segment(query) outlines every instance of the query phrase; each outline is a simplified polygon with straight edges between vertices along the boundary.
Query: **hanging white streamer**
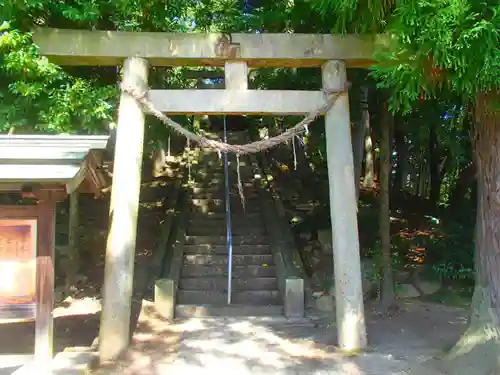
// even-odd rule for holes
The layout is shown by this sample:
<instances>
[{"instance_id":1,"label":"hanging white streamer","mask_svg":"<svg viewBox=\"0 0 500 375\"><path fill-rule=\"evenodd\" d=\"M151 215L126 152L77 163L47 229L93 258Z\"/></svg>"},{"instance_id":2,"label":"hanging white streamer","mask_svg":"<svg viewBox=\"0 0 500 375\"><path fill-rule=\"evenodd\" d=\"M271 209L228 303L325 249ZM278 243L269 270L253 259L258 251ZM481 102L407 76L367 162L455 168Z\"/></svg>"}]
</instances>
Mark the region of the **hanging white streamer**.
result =
<instances>
[{"instance_id":1,"label":"hanging white streamer","mask_svg":"<svg viewBox=\"0 0 500 375\"><path fill-rule=\"evenodd\" d=\"M240 155L238 154L236 154L237 170L237 181L238 189L242 205L244 210L245 210L246 205L245 204L245 200L242 183L241 181L240 166Z\"/></svg>"},{"instance_id":2,"label":"hanging white streamer","mask_svg":"<svg viewBox=\"0 0 500 375\"><path fill-rule=\"evenodd\" d=\"M293 157L294 161L294 170L297 170L297 166L298 164L297 159L296 148L295 141L295 137L293 137L292 140Z\"/></svg>"},{"instance_id":3,"label":"hanging white streamer","mask_svg":"<svg viewBox=\"0 0 500 375\"><path fill-rule=\"evenodd\" d=\"M191 182L192 182L191 169L191 155L190 144L190 140L191 139L187 138L187 144L188 156L187 160L188 168L188 181Z\"/></svg>"}]
</instances>

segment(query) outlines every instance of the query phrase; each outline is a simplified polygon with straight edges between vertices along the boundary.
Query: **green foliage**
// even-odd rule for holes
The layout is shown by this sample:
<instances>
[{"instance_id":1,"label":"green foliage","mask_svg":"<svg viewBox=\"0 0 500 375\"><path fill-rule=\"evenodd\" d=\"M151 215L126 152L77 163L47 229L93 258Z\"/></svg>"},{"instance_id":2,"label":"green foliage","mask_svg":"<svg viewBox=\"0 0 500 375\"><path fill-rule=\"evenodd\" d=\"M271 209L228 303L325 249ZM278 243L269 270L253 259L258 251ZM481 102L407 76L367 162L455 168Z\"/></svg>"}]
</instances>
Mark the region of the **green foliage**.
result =
<instances>
[{"instance_id":1,"label":"green foliage","mask_svg":"<svg viewBox=\"0 0 500 375\"><path fill-rule=\"evenodd\" d=\"M314 8L319 11L323 18L331 21L331 32L336 33L375 33L383 31L386 27L391 14L395 7L403 1L397 0L382 0L378 1L366 0L314 0L312 3Z\"/></svg>"},{"instance_id":2,"label":"green foliage","mask_svg":"<svg viewBox=\"0 0 500 375\"><path fill-rule=\"evenodd\" d=\"M500 48L500 6L497 0L437 0L433 1L423 0L364 1L360 0L314 0L313 4L325 18L333 21L332 29L336 32L385 32L388 36L388 46L378 53L378 63L373 69L373 75L379 82L379 88L389 88L392 92L391 105L393 109L409 112L416 101L423 95L427 97L436 97L444 91L450 91L467 98L474 98L477 93L500 87Z\"/></svg>"},{"instance_id":3,"label":"green foliage","mask_svg":"<svg viewBox=\"0 0 500 375\"><path fill-rule=\"evenodd\" d=\"M381 247L380 240L376 240L374 244L370 249L369 256L372 260L375 266L364 275L367 279L374 281L378 281L382 280L382 272L384 265L383 253ZM393 245L392 247L391 260L390 267L395 271L402 269L404 266L405 262L404 258L396 250L398 249Z\"/></svg>"},{"instance_id":4,"label":"green foliage","mask_svg":"<svg viewBox=\"0 0 500 375\"><path fill-rule=\"evenodd\" d=\"M474 220L475 216L471 207L462 207L458 212L455 210L448 210L438 225L431 225L429 232L424 235L419 236L415 241L425 249L427 274L448 281L459 281L466 284L473 284L475 280L474 265Z\"/></svg>"},{"instance_id":5,"label":"green foliage","mask_svg":"<svg viewBox=\"0 0 500 375\"><path fill-rule=\"evenodd\" d=\"M0 10L0 58L0 131L29 132L71 132L84 133L103 132L115 116L118 96L117 76L108 69L80 67L62 69L39 55L36 47L31 40L30 30L33 25L66 28L108 29L142 31L231 31L244 29L246 23L237 0L183 0L167 4L159 0L121 0L117 1L83 0L64 2L49 0L6 0ZM154 69L151 80L153 85L165 87L187 87L191 84L182 76L182 69ZM148 138L165 138L167 133L164 126L152 121Z\"/></svg>"},{"instance_id":6,"label":"green foliage","mask_svg":"<svg viewBox=\"0 0 500 375\"><path fill-rule=\"evenodd\" d=\"M444 90L449 90L472 100L477 94L500 86L500 77L498 73L500 66L500 6L497 1L436 0L431 2L422 0L409 2L396 8L391 21L385 31L391 34L391 51L380 53L380 63L375 67L374 74L381 82L379 87L389 87L394 90L393 107L409 111L413 102L417 100L423 92L427 96L437 96Z\"/></svg>"},{"instance_id":7,"label":"green foliage","mask_svg":"<svg viewBox=\"0 0 500 375\"><path fill-rule=\"evenodd\" d=\"M70 76L58 67L39 55L36 47L31 41L30 35L10 28L7 22L3 22L0 34L0 96L2 100L0 106L0 132L11 128L30 131L36 130L50 132L71 132L77 130L84 132L91 132L101 130L111 118L114 109L112 100L116 95L116 87L101 87L95 82Z\"/></svg>"}]
</instances>

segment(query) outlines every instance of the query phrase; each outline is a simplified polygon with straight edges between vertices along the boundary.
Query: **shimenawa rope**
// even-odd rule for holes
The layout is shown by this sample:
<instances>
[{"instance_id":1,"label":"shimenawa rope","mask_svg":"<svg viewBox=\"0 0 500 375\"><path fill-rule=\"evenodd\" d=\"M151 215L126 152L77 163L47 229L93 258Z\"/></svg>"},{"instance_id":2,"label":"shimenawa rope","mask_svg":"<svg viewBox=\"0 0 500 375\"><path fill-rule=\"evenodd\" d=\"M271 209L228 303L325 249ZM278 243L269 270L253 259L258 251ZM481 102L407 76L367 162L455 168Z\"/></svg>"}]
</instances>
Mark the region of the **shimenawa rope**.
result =
<instances>
[{"instance_id":1,"label":"shimenawa rope","mask_svg":"<svg viewBox=\"0 0 500 375\"><path fill-rule=\"evenodd\" d=\"M154 116L180 134L186 137L189 146L191 139L201 146L206 147L218 152L228 152L236 154L237 162L238 189L244 206L243 188L241 183L239 157L243 155L264 151L291 140L293 141L295 137L305 132L309 133L308 126L320 115L328 111L333 105L341 93L348 91L351 86L351 82L346 82L346 86L340 89L324 90L326 97L325 104L319 108L308 113L300 122L276 136L242 145L213 140L192 132L170 118L157 109L147 97L147 91L142 92L132 86L128 86L122 83L120 87L122 91L128 94L140 104L145 112Z\"/></svg>"}]
</instances>

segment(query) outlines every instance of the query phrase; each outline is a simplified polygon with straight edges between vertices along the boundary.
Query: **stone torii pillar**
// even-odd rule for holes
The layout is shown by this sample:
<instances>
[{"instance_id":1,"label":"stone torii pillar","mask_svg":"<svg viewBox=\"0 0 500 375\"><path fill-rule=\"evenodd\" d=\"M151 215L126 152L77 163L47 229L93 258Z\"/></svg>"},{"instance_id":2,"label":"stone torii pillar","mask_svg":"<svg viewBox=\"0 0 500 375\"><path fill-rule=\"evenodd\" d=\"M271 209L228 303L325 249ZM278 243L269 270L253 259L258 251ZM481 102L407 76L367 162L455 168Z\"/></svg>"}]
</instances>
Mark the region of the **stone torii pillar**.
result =
<instances>
[{"instance_id":1,"label":"stone torii pillar","mask_svg":"<svg viewBox=\"0 0 500 375\"><path fill-rule=\"evenodd\" d=\"M350 351L364 349L367 344L362 286L362 281L357 216L357 208L354 181L354 172L351 136L348 92L340 93L337 100L325 116L325 125L327 156L331 221L332 231L336 309L336 321L339 346L341 350ZM322 74L323 88L327 90L344 89L347 83L346 64L342 61L329 61L322 66Z\"/></svg>"},{"instance_id":2,"label":"stone torii pillar","mask_svg":"<svg viewBox=\"0 0 500 375\"><path fill-rule=\"evenodd\" d=\"M128 346L130 338L130 322L134 268L137 223L139 204L145 120L145 115L136 100L127 94L121 93L118 115L110 207L110 218L106 252L103 298L99 338L99 356L101 362L111 361L116 359ZM123 83L139 90L146 90L148 86L148 75L149 65L145 59L133 57L125 60L123 75Z\"/></svg>"}]
</instances>

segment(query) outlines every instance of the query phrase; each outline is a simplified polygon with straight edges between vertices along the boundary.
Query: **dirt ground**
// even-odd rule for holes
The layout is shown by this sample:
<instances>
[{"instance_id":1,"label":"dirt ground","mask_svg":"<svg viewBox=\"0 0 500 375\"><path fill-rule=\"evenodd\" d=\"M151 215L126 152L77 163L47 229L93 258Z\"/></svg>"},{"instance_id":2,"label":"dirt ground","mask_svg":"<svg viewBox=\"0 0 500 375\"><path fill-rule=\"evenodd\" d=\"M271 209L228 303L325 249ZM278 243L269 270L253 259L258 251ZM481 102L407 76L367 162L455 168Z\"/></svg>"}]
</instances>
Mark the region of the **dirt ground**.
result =
<instances>
[{"instance_id":1,"label":"dirt ground","mask_svg":"<svg viewBox=\"0 0 500 375\"><path fill-rule=\"evenodd\" d=\"M79 284L73 295L62 302L56 304L54 312L54 352L56 353L68 347L90 347L98 335L98 330L100 318L100 292L103 281L104 269L104 257L106 244L107 226L107 215L109 208L109 200L99 200L87 199L81 210L81 220L84 233L83 242L86 252L94 254L83 264L79 273L86 277L84 281ZM164 213L162 203L166 196L167 187L165 181L152 181L143 184L141 194L141 203L139 216L135 266L134 295L132 321L134 327L137 322L145 289L148 272L148 267L159 232L159 225ZM34 322L0 323L0 355L7 354L25 354L33 353L34 347Z\"/></svg>"},{"instance_id":2,"label":"dirt ground","mask_svg":"<svg viewBox=\"0 0 500 375\"><path fill-rule=\"evenodd\" d=\"M282 318L214 318L181 320L170 323L159 318L150 304L144 304L134 336L132 346L117 365L97 370L92 375L117 374L132 375L197 374L227 371L238 374L306 374L371 375L403 375L423 362L441 355L456 342L466 326L467 312L466 308L452 307L415 300L401 302L401 313L389 319L383 318L367 306L367 321L370 346L366 353L350 357L344 356L335 350L335 328L330 322L330 316L312 310L308 312L308 321L289 322ZM438 375L434 372L428 375Z\"/></svg>"}]
</instances>

